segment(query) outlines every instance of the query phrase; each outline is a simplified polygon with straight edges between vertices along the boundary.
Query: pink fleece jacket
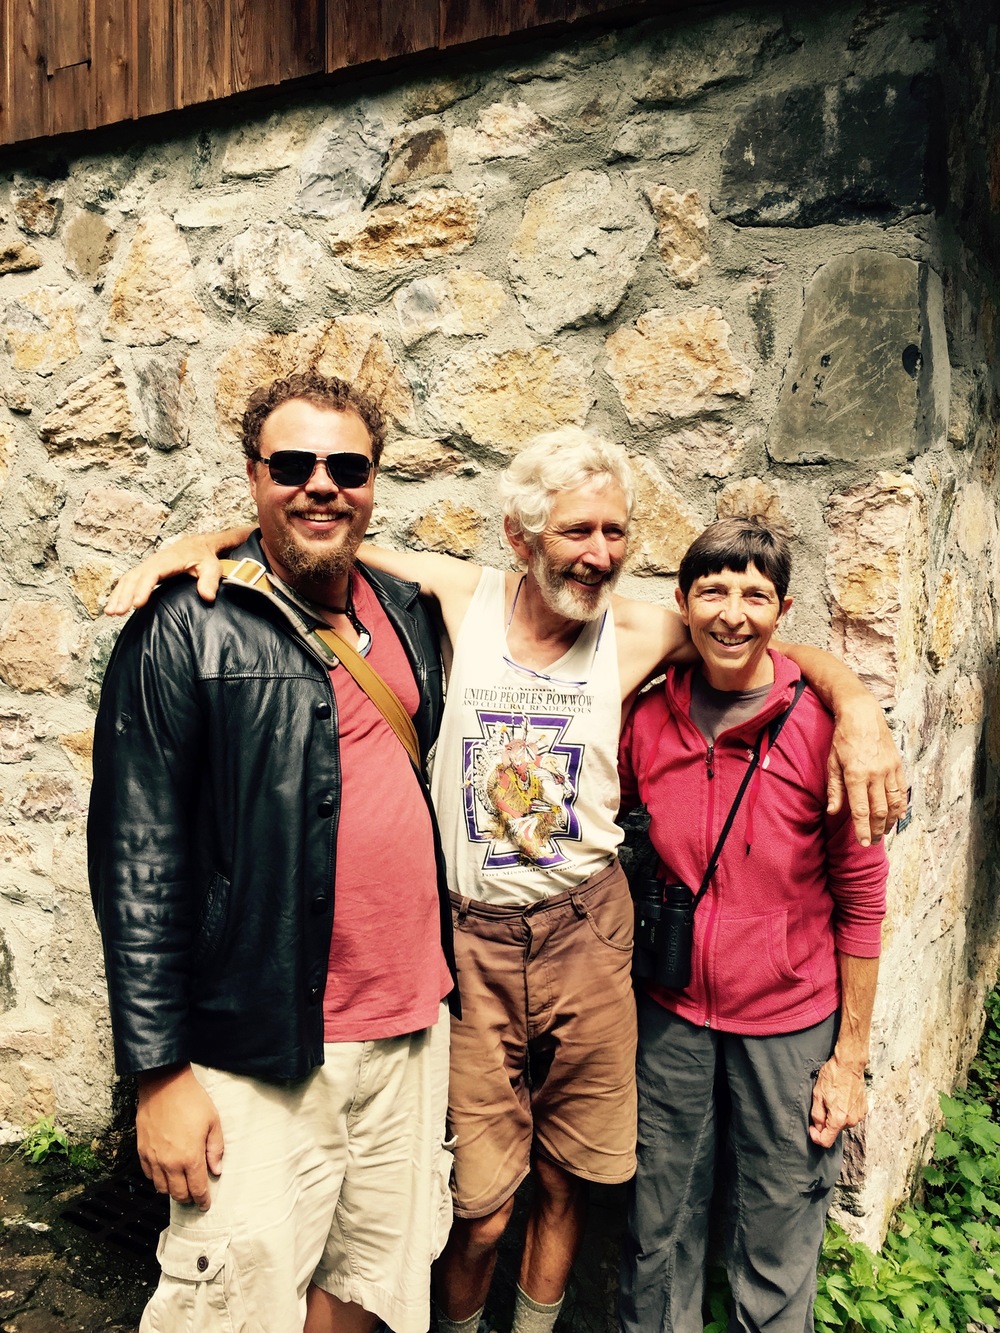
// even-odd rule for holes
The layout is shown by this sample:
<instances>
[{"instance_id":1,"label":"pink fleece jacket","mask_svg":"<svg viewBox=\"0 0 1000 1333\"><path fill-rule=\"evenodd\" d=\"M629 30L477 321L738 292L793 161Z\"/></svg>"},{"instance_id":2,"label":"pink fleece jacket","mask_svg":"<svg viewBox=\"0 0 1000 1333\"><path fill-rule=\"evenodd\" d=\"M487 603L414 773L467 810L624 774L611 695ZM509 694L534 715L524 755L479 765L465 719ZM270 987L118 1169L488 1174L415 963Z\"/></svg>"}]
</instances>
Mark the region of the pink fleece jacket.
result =
<instances>
[{"instance_id":1,"label":"pink fleece jacket","mask_svg":"<svg viewBox=\"0 0 1000 1333\"><path fill-rule=\"evenodd\" d=\"M867 958L879 956L888 864L883 844L861 848L846 811L833 818L826 816L826 767L834 722L811 689L806 688L744 797L710 886L695 913L691 984L683 992L649 986L650 993L673 1012L698 1025L748 1035L778 1035L814 1025L835 1012L841 999L836 951ZM619 751L623 809L644 803L650 814L650 835L667 883L683 883L696 892L747 765L756 735L790 703L799 668L773 651L775 686L758 716L722 734L711 748L690 719L692 667L669 669L665 682L640 698L627 721Z\"/></svg>"}]
</instances>

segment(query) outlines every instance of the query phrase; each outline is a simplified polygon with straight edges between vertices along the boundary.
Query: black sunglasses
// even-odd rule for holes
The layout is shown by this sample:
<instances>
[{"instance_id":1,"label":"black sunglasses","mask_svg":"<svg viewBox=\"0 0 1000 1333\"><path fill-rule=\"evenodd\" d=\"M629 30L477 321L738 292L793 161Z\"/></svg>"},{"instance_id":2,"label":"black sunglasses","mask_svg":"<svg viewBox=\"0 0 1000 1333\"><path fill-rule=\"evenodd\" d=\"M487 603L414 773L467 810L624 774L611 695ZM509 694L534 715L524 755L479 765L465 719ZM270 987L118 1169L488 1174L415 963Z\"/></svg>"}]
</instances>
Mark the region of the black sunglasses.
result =
<instances>
[{"instance_id":1,"label":"black sunglasses","mask_svg":"<svg viewBox=\"0 0 1000 1333\"><path fill-rule=\"evenodd\" d=\"M272 454L269 458L260 457L258 461L269 468L272 481L277 485L301 487L311 478L318 460L315 453L296 450L282 450ZM374 463L360 453L345 452L332 454L321 460L331 480L340 488L361 487L367 483Z\"/></svg>"}]
</instances>

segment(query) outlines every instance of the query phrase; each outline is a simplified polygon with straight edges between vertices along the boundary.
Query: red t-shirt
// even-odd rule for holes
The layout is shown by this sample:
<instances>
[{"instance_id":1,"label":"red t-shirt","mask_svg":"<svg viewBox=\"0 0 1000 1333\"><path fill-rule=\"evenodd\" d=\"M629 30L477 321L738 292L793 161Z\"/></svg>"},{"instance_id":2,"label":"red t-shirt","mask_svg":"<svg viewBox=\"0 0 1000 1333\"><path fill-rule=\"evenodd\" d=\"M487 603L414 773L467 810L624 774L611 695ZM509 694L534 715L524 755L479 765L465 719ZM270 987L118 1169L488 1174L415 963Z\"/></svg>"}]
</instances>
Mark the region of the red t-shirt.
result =
<instances>
[{"instance_id":1,"label":"red t-shirt","mask_svg":"<svg viewBox=\"0 0 1000 1333\"><path fill-rule=\"evenodd\" d=\"M420 1030L437 1022L439 1002L453 987L441 946L439 905L430 812L405 750L374 704L343 666L331 671L338 715L342 782L335 874L334 917L329 970L324 999L324 1038L327 1042L372 1040ZM370 586L357 574L353 581L356 613L373 638L367 660L397 694L412 717L417 710L419 690L404 650Z\"/></svg>"}]
</instances>

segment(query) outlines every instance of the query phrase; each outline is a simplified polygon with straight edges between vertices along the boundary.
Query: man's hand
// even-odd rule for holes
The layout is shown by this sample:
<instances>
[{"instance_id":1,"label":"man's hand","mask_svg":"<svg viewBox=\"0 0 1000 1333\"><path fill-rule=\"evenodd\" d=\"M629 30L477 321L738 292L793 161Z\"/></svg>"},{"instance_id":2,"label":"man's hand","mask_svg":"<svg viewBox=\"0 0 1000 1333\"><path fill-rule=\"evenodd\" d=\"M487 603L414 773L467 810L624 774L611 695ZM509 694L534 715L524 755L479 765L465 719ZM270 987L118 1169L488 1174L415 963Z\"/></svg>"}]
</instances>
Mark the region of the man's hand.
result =
<instances>
[{"instance_id":1,"label":"man's hand","mask_svg":"<svg viewBox=\"0 0 1000 1333\"><path fill-rule=\"evenodd\" d=\"M814 1088L810 1115L809 1138L816 1144L825 1148L832 1147L842 1130L858 1124L867 1114L867 1094L864 1079L864 1062L840 1062L835 1052L819 1071Z\"/></svg>"},{"instance_id":2,"label":"man's hand","mask_svg":"<svg viewBox=\"0 0 1000 1333\"><path fill-rule=\"evenodd\" d=\"M204 601L213 602L222 576L218 553L241 544L253 529L243 528L211 533L187 535L153 553L141 563L122 576L111 593L105 608L105 615L123 615L145 604L158 583L176 574L188 573L197 578L197 591Z\"/></svg>"},{"instance_id":3,"label":"man's hand","mask_svg":"<svg viewBox=\"0 0 1000 1333\"><path fill-rule=\"evenodd\" d=\"M224 1147L222 1130L216 1107L188 1065L140 1075L136 1122L138 1151L143 1171L160 1193L166 1193L178 1203L195 1203L201 1211L208 1211L210 1204L208 1172L217 1177L221 1172Z\"/></svg>"},{"instance_id":4,"label":"man's hand","mask_svg":"<svg viewBox=\"0 0 1000 1333\"><path fill-rule=\"evenodd\" d=\"M858 842L864 847L877 840L905 813L907 804L907 783L902 761L879 704L865 689L839 702L828 764L828 813L835 814L841 810L846 796Z\"/></svg>"}]
</instances>

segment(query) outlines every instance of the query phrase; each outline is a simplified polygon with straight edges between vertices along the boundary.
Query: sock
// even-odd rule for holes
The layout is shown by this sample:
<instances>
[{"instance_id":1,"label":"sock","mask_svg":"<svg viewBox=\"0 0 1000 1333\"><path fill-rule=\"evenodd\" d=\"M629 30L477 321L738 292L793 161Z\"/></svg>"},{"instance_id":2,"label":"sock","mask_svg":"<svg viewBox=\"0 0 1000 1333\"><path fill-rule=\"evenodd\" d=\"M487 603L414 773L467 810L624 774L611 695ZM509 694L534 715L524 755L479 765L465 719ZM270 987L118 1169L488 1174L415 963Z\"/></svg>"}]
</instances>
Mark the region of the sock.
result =
<instances>
[{"instance_id":1,"label":"sock","mask_svg":"<svg viewBox=\"0 0 1000 1333\"><path fill-rule=\"evenodd\" d=\"M447 1317L441 1307L436 1305L436 1318L438 1333L477 1333L479 1322L484 1312L484 1306L466 1319L459 1321L453 1320Z\"/></svg>"},{"instance_id":2,"label":"sock","mask_svg":"<svg viewBox=\"0 0 1000 1333\"><path fill-rule=\"evenodd\" d=\"M560 1297L558 1301L552 1304L541 1304L531 1299L518 1284L516 1290L516 1295L511 1333L551 1333L563 1303L564 1297Z\"/></svg>"}]
</instances>

